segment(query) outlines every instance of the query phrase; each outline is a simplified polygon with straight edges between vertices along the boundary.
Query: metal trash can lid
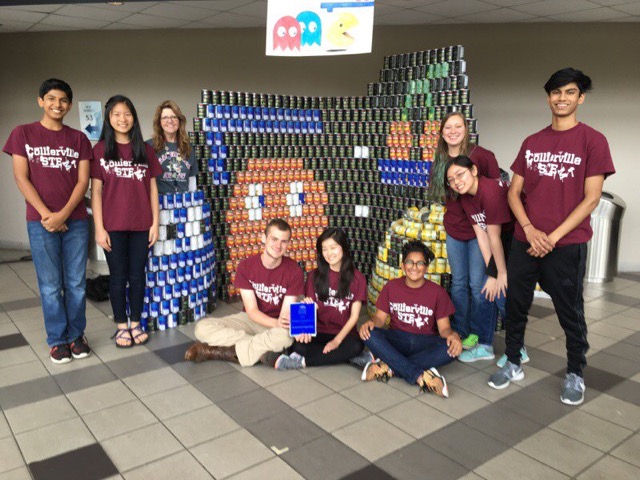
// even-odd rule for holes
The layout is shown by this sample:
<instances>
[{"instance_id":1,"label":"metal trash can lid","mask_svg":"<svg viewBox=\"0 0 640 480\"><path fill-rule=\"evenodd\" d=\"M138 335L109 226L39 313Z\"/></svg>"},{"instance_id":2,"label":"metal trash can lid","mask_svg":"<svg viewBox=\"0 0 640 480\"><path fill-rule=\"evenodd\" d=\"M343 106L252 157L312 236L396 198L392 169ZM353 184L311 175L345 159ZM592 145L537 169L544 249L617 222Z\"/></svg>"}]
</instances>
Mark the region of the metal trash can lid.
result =
<instances>
[{"instance_id":1,"label":"metal trash can lid","mask_svg":"<svg viewBox=\"0 0 640 480\"><path fill-rule=\"evenodd\" d=\"M613 193L603 191L598 205L591 214L592 217L605 218L612 220L621 220L627 205L622 198Z\"/></svg>"}]
</instances>

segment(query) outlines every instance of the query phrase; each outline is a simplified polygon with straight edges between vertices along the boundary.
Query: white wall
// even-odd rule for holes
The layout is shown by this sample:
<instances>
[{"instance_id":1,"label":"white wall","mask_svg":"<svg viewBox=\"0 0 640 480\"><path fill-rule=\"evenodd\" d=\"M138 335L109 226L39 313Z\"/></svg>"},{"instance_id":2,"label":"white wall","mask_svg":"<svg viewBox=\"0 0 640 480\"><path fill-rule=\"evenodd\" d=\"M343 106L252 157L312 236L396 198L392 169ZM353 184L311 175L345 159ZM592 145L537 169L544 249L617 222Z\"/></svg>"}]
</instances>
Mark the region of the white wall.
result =
<instances>
[{"instance_id":1,"label":"white wall","mask_svg":"<svg viewBox=\"0 0 640 480\"><path fill-rule=\"evenodd\" d=\"M319 96L344 95L365 95L367 82L377 81L384 55L460 44L464 45L481 144L495 152L501 165L507 170L524 137L546 126L551 121L542 86L554 70L568 66L582 69L593 78L595 88L579 111L579 119L603 132L608 138L618 173L606 181L605 189L619 194L628 204L623 224L620 264L621 271L640 270L640 257L632 247L640 238L640 191L632 174L640 172L634 161L636 139L640 131L640 88L640 29L637 24L609 24L432 25L421 27L383 27L375 29L373 53L369 55L322 58L276 58L264 56L264 33L262 29L220 30L176 30L0 34L0 140L3 144L13 126L39 119L41 115L36 102L38 85L47 77L61 77L72 85L76 100L99 100L104 103L111 94L122 93L132 97L148 135L155 106L167 97L176 100L189 119L194 116L201 88ZM3 154L0 166L0 246L26 245L24 204L13 181L10 158ZM67 123L77 128L79 123L76 108L67 116Z\"/></svg>"}]
</instances>

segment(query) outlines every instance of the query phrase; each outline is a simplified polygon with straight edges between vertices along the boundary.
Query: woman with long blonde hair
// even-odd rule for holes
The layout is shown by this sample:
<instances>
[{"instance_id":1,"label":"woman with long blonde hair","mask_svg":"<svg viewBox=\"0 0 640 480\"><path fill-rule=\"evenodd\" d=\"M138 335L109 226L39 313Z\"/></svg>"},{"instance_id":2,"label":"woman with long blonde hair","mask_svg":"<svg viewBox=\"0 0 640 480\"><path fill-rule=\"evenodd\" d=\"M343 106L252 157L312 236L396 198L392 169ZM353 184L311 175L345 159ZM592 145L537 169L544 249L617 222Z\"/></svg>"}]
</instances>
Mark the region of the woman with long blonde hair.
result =
<instances>
[{"instance_id":1,"label":"woman with long blonde hair","mask_svg":"<svg viewBox=\"0 0 640 480\"><path fill-rule=\"evenodd\" d=\"M177 104L171 100L165 100L157 107L153 121L153 138L147 142L152 146L164 171L157 177L158 185L159 194L192 191L196 189L196 177L198 169L193 149L189 142L189 138L186 131L186 118Z\"/></svg>"}]
</instances>

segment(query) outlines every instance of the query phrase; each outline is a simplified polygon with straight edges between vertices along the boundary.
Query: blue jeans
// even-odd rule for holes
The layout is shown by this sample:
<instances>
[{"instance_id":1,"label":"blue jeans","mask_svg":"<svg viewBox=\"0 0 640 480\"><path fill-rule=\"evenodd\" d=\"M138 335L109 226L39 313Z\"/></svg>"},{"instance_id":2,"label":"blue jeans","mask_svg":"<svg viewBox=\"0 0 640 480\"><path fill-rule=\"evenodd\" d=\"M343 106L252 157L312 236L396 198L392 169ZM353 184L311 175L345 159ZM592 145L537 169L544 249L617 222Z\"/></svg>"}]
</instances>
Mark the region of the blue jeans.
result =
<instances>
[{"instance_id":1,"label":"blue jeans","mask_svg":"<svg viewBox=\"0 0 640 480\"><path fill-rule=\"evenodd\" d=\"M503 325L506 321L506 297L501 295L492 302L485 299L479 303L479 307L475 318L479 318L477 322L472 322L471 332L478 334L478 343L487 346L492 346L495 331L497 323L498 311L503 319Z\"/></svg>"},{"instance_id":2,"label":"blue jeans","mask_svg":"<svg viewBox=\"0 0 640 480\"><path fill-rule=\"evenodd\" d=\"M51 233L44 228L39 221L26 222L33 261L35 267L42 305L48 345L52 347L58 345L69 343L84 335L86 324L86 266L88 251L89 229L88 220L67 220L68 231Z\"/></svg>"},{"instance_id":3,"label":"blue jeans","mask_svg":"<svg viewBox=\"0 0 640 480\"><path fill-rule=\"evenodd\" d=\"M436 335L418 334L409 333L399 330L393 330L374 328L371 332L370 338L364 342L375 356L388 364L396 376L403 378L408 384L416 384L417 379L429 368L436 367L452 362L454 358L448 355L446 340Z\"/></svg>"},{"instance_id":4,"label":"blue jeans","mask_svg":"<svg viewBox=\"0 0 640 480\"><path fill-rule=\"evenodd\" d=\"M456 311L453 317L452 328L458 332L463 339L471 333L483 338L483 344L491 345L497 319L497 313L496 306L481 293L486 281L486 267L476 239L465 241L459 241L448 235L446 240L448 260L451 268L452 277L451 286L451 297Z\"/></svg>"}]
</instances>

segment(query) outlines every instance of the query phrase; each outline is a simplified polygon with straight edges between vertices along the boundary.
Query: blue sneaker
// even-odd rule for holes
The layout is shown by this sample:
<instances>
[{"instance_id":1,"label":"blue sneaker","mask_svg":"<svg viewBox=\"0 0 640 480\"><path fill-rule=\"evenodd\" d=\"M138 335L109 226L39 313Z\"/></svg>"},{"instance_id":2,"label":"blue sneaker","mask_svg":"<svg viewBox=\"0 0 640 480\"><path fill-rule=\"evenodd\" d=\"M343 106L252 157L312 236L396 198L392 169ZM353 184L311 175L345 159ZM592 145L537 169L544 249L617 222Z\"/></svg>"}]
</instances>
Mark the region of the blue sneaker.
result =
<instances>
[{"instance_id":1,"label":"blue sneaker","mask_svg":"<svg viewBox=\"0 0 640 480\"><path fill-rule=\"evenodd\" d=\"M468 363L475 362L481 360L491 360L495 358L495 355L492 347L486 345L478 344L469 350L466 350L461 353L458 358L461 362Z\"/></svg>"},{"instance_id":2,"label":"blue sneaker","mask_svg":"<svg viewBox=\"0 0 640 480\"><path fill-rule=\"evenodd\" d=\"M503 389L508 387L512 381L519 381L524 379L524 373L521 367L507 361L503 367L491 376L488 382L488 385L495 389Z\"/></svg>"},{"instance_id":3,"label":"blue sneaker","mask_svg":"<svg viewBox=\"0 0 640 480\"><path fill-rule=\"evenodd\" d=\"M567 373L563 385L564 389L561 398L562 403L569 405L579 405L583 403L584 399L585 386L583 378L574 373Z\"/></svg>"},{"instance_id":4,"label":"blue sneaker","mask_svg":"<svg viewBox=\"0 0 640 480\"><path fill-rule=\"evenodd\" d=\"M520 350L521 358L521 365L529 362L531 360L530 359L527 353L526 347L524 347ZM505 354L498 360L497 365L500 369L501 368L506 364L507 358L506 354Z\"/></svg>"},{"instance_id":5,"label":"blue sneaker","mask_svg":"<svg viewBox=\"0 0 640 480\"><path fill-rule=\"evenodd\" d=\"M376 359L371 352L363 350L360 354L356 356L349 359L349 363L354 366L360 369L362 369L369 363Z\"/></svg>"}]
</instances>

